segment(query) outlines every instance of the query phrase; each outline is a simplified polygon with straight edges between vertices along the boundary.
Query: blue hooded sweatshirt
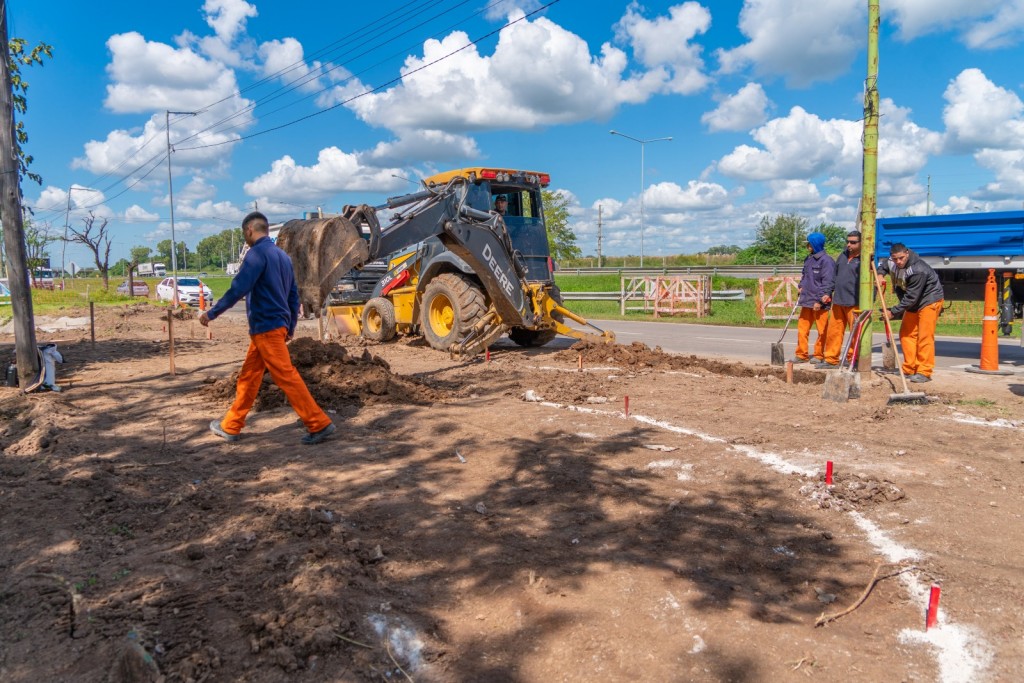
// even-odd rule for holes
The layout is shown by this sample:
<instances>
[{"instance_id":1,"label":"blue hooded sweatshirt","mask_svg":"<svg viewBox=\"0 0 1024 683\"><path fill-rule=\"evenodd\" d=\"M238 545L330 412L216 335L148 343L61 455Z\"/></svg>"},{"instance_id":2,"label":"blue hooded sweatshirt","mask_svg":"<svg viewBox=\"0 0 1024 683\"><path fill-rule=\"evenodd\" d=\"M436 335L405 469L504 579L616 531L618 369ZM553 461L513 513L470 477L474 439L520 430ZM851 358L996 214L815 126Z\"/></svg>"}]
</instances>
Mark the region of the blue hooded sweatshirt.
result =
<instances>
[{"instance_id":1,"label":"blue hooded sweatshirt","mask_svg":"<svg viewBox=\"0 0 1024 683\"><path fill-rule=\"evenodd\" d=\"M813 252L805 258L800 284L801 290L798 303L801 307L811 308L816 303L822 304L822 308L830 307L821 301L822 297L832 292L835 276L835 261L824 251L825 237L822 233L814 232L808 235L807 242L811 245Z\"/></svg>"}]
</instances>

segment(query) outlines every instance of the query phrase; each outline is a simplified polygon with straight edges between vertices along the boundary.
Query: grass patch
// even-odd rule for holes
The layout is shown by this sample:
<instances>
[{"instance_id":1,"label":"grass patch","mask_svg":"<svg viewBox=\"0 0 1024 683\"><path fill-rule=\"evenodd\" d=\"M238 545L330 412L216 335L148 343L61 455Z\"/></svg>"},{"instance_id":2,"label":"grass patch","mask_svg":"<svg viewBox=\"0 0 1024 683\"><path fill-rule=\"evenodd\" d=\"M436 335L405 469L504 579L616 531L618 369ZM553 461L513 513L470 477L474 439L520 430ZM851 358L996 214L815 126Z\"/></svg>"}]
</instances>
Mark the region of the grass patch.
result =
<instances>
[{"instance_id":1,"label":"grass patch","mask_svg":"<svg viewBox=\"0 0 1024 683\"><path fill-rule=\"evenodd\" d=\"M957 401L957 405L985 408L992 408L998 405L995 401L984 398L978 398L976 399L962 399Z\"/></svg>"}]
</instances>

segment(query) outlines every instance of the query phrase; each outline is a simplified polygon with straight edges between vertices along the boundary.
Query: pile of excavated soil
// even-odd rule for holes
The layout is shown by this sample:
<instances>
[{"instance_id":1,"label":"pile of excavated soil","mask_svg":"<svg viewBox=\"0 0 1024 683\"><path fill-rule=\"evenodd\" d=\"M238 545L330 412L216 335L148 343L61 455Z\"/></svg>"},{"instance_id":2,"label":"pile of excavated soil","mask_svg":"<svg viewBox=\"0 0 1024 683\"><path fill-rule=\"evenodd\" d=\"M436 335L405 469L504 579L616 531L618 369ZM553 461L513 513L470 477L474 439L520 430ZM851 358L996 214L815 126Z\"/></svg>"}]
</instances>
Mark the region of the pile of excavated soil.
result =
<instances>
[{"instance_id":1,"label":"pile of excavated soil","mask_svg":"<svg viewBox=\"0 0 1024 683\"><path fill-rule=\"evenodd\" d=\"M293 364L299 372L317 403L323 408L338 408L348 405L367 405L381 403L428 404L446 400L448 395L413 378L401 376L392 372L387 362L364 349L360 356L353 356L342 346L335 344L325 344L309 338L299 338L288 345ZM286 397L266 373L253 410L258 412L286 405ZM233 401L238 375L237 370L230 377L213 382L202 389L202 394L213 401Z\"/></svg>"},{"instance_id":2,"label":"pile of excavated soil","mask_svg":"<svg viewBox=\"0 0 1024 683\"><path fill-rule=\"evenodd\" d=\"M702 371L733 377L755 377L774 376L784 380L785 368L746 365L738 363L724 362L692 355L687 356L666 353L659 347L651 348L638 341L628 345L610 344L581 340L568 349L559 352L554 356L564 362L575 363L581 354L585 364L613 364L629 371L666 370L698 372ZM823 383L824 373L794 370L794 383Z\"/></svg>"}]
</instances>

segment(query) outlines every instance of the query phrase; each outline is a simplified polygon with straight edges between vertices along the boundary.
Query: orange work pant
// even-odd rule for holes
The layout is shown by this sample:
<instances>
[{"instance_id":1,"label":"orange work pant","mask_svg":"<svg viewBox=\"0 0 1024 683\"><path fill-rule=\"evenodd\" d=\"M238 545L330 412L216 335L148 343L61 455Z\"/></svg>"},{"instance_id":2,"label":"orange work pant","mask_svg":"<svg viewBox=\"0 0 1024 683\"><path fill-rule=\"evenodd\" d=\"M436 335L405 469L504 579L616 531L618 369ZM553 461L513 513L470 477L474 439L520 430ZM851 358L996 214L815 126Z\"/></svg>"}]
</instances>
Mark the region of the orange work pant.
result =
<instances>
[{"instance_id":1,"label":"orange work pant","mask_svg":"<svg viewBox=\"0 0 1024 683\"><path fill-rule=\"evenodd\" d=\"M814 357L821 361L824 357L825 337L829 313L828 309L815 310L808 307L801 307L797 328L798 332L798 341L795 356L803 360L809 360L809 340L812 323L816 328L818 333L814 349Z\"/></svg>"},{"instance_id":2,"label":"orange work pant","mask_svg":"<svg viewBox=\"0 0 1024 683\"><path fill-rule=\"evenodd\" d=\"M945 302L941 300L935 303L927 305L916 312L905 312L902 317L899 334L904 360L902 367L905 375L920 374L931 378L935 365L935 332L938 318Z\"/></svg>"},{"instance_id":3,"label":"orange work pant","mask_svg":"<svg viewBox=\"0 0 1024 683\"><path fill-rule=\"evenodd\" d=\"M309 432L317 432L327 427L332 422L312 397L302 378L292 364L286 343L288 331L284 327L250 336L250 345L237 380L235 401L221 422L222 429L229 434L238 434L244 426L246 418L254 403L261 385L265 369L269 372L273 381L285 394L292 407L299 416Z\"/></svg>"},{"instance_id":4,"label":"orange work pant","mask_svg":"<svg viewBox=\"0 0 1024 683\"><path fill-rule=\"evenodd\" d=\"M841 352L845 334L847 329L851 329L859 310L854 306L841 306L833 304L831 308L827 329L824 358L826 362L836 365L840 362L839 356ZM847 354L847 360L852 356L853 349L852 344Z\"/></svg>"}]
</instances>

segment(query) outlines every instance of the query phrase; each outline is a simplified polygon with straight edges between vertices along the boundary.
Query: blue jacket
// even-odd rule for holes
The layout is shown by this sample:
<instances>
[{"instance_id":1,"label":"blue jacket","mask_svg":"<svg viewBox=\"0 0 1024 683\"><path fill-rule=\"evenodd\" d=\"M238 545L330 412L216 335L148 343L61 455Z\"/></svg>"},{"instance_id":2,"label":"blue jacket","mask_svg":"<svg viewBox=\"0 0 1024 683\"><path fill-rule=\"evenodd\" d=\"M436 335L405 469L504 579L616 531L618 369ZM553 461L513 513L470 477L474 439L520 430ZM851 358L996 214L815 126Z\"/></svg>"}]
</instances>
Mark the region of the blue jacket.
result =
<instances>
[{"instance_id":1,"label":"blue jacket","mask_svg":"<svg viewBox=\"0 0 1024 683\"><path fill-rule=\"evenodd\" d=\"M291 261L287 254L273 243L269 237L262 237L253 244L246 254L239 270L227 292L208 313L211 321L233 306L244 296L246 300L250 336L286 326L289 336L293 335L299 312L299 298Z\"/></svg>"},{"instance_id":2,"label":"blue jacket","mask_svg":"<svg viewBox=\"0 0 1024 683\"><path fill-rule=\"evenodd\" d=\"M834 285L835 271L835 261L824 251L819 251L807 256L804 262L802 275L799 285L801 291L798 300L798 305L802 307L811 308L817 303L821 304L823 309L830 306L821 301L823 296L830 293Z\"/></svg>"},{"instance_id":3,"label":"blue jacket","mask_svg":"<svg viewBox=\"0 0 1024 683\"><path fill-rule=\"evenodd\" d=\"M827 293L832 297L832 304L847 307L857 307L859 300L860 256L850 258L848 249L842 252L836 260L836 273L833 290Z\"/></svg>"}]
</instances>

